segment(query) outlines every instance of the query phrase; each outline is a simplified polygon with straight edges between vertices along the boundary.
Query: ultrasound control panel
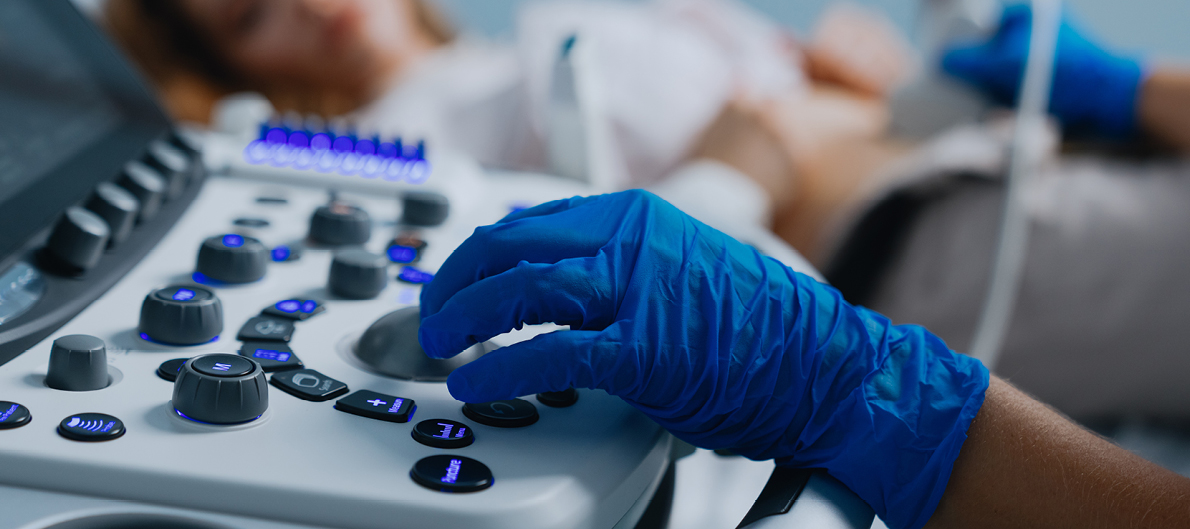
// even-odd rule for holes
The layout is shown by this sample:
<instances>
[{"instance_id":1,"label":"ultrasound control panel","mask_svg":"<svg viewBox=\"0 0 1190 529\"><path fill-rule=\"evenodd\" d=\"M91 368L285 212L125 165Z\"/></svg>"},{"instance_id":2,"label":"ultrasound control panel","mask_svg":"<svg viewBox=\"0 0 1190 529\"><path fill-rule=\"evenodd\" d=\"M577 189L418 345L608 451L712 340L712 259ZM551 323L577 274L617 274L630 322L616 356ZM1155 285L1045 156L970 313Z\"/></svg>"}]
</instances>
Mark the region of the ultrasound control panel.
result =
<instances>
[{"instance_id":1,"label":"ultrasound control panel","mask_svg":"<svg viewBox=\"0 0 1190 529\"><path fill-rule=\"evenodd\" d=\"M534 333L502 336L449 360L429 360L417 344L419 290L448 255L478 225L494 222L514 208L575 194L569 183L543 177L509 175L474 180L483 184L455 201L435 192L366 194L229 177L211 177L166 237L114 287L52 335L0 369L0 467L4 484L315 526L340 527L442 527L633 527L670 464L670 438L664 431L618 399L596 391L576 390L466 406L450 397L443 381L453 367ZM407 221L401 209L423 207L429 193L450 212L436 225Z\"/></svg>"}]
</instances>

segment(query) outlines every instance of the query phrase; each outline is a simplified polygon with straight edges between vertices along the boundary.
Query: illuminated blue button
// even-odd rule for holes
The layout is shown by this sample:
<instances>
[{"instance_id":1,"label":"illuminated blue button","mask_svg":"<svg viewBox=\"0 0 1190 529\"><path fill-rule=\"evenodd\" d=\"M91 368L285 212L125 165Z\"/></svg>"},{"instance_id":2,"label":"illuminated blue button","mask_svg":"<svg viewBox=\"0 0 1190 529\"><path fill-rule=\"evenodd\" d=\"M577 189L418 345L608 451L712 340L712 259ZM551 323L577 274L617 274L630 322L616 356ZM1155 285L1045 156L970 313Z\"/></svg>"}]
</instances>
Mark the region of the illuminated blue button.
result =
<instances>
[{"instance_id":1,"label":"illuminated blue button","mask_svg":"<svg viewBox=\"0 0 1190 529\"><path fill-rule=\"evenodd\" d=\"M255 369L255 365L243 358L228 354L213 354L200 357L192 361L191 365L195 371L207 375L224 378L238 377L252 373Z\"/></svg>"},{"instance_id":2,"label":"illuminated blue button","mask_svg":"<svg viewBox=\"0 0 1190 529\"><path fill-rule=\"evenodd\" d=\"M468 446L474 442L474 435L470 426L460 422L446 419L430 419L418 423L412 431L412 437L420 443L437 448L454 449Z\"/></svg>"},{"instance_id":3,"label":"illuminated blue button","mask_svg":"<svg viewBox=\"0 0 1190 529\"><path fill-rule=\"evenodd\" d=\"M172 297L173 301L189 301L195 297L195 292L189 289L179 288L174 293Z\"/></svg>"},{"instance_id":4,"label":"illuminated blue button","mask_svg":"<svg viewBox=\"0 0 1190 529\"><path fill-rule=\"evenodd\" d=\"M472 458L452 455L435 455L420 460L415 464L410 473L410 477L417 483L433 490L450 493L461 492L475 492L491 487L494 480L490 469L482 463Z\"/></svg>"},{"instance_id":5,"label":"illuminated blue button","mask_svg":"<svg viewBox=\"0 0 1190 529\"><path fill-rule=\"evenodd\" d=\"M242 236L233 234L229 234L222 237L222 243L228 247L235 248L243 246L244 242L244 238Z\"/></svg>"},{"instance_id":6,"label":"illuminated blue button","mask_svg":"<svg viewBox=\"0 0 1190 529\"><path fill-rule=\"evenodd\" d=\"M240 356L250 358L260 364L264 371L271 372L299 369L305 366L302 362L287 344L277 342L255 341L244 342L239 352Z\"/></svg>"},{"instance_id":7,"label":"illuminated blue button","mask_svg":"<svg viewBox=\"0 0 1190 529\"><path fill-rule=\"evenodd\" d=\"M0 430L14 429L23 426L31 421L31 412L24 406L17 403L5 401L0 401Z\"/></svg>"},{"instance_id":8,"label":"illuminated blue button","mask_svg":"<svg viewBox=\"0 0 1190 529\"><path fill-rule=\"evenodd\" d=\"M289 299L280 301L262 311L262 314L273 316L277 316L294 320L303 321L319 314L326 310L322 302L311 299Z\"/></svg>"},{"instance_id":9,"label":"illuminated blue button","mask_svg":"<svg viewBox=\"0 0 1190 529\"><path fill-rule=\"evenodd\" d=\"M360 390L337 401L335 405L336 409L347 413L390 422L404 423L409 421L416 409L416 405L413 400L379 393L367 390Z\"/></svg>"},{"instance_id":10,"label":"illuminated blue button","mask_svg":"<svg viewBox=\"0 0 1190 529\"><path fill-rule=\"evenodd\" d=\"M298 244L287 244L274 247L270 252L270 257L273 262L290 262L299 260L302 256L302 246Z\"/></svg>"},{"instance_id":11,"label":"illuminated blue button","mask_svg":"<svg viewBox=\"0 0 1190 529\"><path fill-rule=\"evenodd\" d=\"M199 287L169 287L158 291L153 294L158 299L175 302L182 302L188 304L206 300L211 298L212 294L208 291Z\"/></svg>"},{"instance_id":12,"label":"illuminated blue button","mask_svg":"<svg viewBox=\"0 0 1190 529\"><path fill-rule=\"evenodd\" d=\"M404 266L398 274L397 279L404 282L415 284L423 284L428 283L433 279L434 275L411 266Z\"/></svg>"},{"instance_id":13,"label":"illuminated blue button","mask_svg":"<svg viewBox=\"0 0 1190 529\"><path fill-rule=\"evenodd\" d=\"M67 417L62 420L58 428L58 433L68 439L85 442L107 441L121 437L125 432L125 425L117 418L109 415L97 413L83 413Z\"/></svg>"},{"instance_id":14,"label":"illuminated blue button","mask_svg":"<svg viewBox=\"0 0 1190 529\"><path fill-rule=\"evenodd\" d=\"M392 244L387 249L387 254L390 260L396 263L410 263L416 260L417 256L417 250L411 247L396 244Z\"/></svg>"}]
</instances>

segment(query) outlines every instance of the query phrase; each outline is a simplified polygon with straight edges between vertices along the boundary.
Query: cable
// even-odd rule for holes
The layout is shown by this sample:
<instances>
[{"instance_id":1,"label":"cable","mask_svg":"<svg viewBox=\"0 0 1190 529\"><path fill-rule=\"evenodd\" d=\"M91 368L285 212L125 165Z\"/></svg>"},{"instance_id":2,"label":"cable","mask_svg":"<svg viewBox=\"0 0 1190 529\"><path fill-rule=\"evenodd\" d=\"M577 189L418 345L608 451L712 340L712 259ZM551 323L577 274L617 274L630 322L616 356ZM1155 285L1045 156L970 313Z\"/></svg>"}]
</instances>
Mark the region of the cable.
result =
<instances>
[{"instance_id":1,"label":"cable","mask_svg":"<svg viewBox=\"0 0 1190 529\"><path fill-rule=\"evenodd\" d=\"M1058 35L1061 25L1061 8L1059 0L1032 0L1033 17L1029 51L1013 135L1004 207L990 281L983 308L970 349L970 354L984 363L990 370L994 369L1000 357L1018 294L1028 248L1029 234L1029 218L1024 199L1024 195L1042 163L1047 110L1050 97Z\"/></svg>"}]
</instances>

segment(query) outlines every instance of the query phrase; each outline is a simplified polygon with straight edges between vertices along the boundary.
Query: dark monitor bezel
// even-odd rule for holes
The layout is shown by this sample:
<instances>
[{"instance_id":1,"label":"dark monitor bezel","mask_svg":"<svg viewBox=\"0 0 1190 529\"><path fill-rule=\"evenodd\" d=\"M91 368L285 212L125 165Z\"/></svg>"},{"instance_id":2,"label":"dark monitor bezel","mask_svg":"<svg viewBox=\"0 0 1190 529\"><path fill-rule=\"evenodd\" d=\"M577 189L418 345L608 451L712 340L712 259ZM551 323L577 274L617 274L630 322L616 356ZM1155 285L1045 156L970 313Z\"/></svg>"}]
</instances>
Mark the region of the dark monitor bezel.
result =
<instances>
[{"instance_id":1,"label":"dark monitor bezel","mask_svg":"<svg viewBox=\"0 0 1190 529\"><path fill-rule=\"evenodd\" d=\"M115 180L125 162L140 157L148 143L167 134L171 123L138 73L131 68L104 34L68 0L5 0L23 1L39 14L87 68L92 77L120 114L121 122L101 139L82 149L39 177L24 189L0 203L0 270L6 269L22 256L26 245L56 220L63 210L84 200L99 182Z\"/></svg>"}]
</instances>

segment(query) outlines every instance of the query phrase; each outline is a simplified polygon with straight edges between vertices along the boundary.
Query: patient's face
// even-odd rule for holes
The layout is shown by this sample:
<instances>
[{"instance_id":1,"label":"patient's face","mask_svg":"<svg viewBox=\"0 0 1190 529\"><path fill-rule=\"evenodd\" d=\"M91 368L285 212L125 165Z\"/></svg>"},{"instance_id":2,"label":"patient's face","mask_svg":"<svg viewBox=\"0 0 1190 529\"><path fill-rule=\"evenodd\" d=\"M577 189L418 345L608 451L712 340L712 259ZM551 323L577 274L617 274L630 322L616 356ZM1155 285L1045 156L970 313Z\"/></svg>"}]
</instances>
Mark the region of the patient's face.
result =
<instances>
[{"instance_id":1,"label":"patient's face","mask_svg":"<svg viewBox=\"0 0 1190 529\"><path fill-rule=\"evenodd\" d=\"M296 88L359 90L375 90L428 45L416 22L412 0L183 0L182 4L200 29L206 33L233 69L249 80L273 87L291 84Z\"/></svg>"}]
</instances>

